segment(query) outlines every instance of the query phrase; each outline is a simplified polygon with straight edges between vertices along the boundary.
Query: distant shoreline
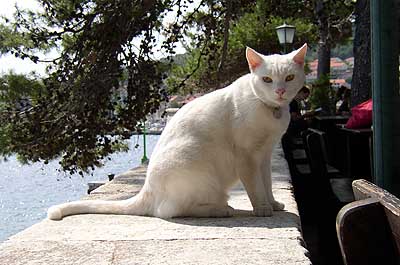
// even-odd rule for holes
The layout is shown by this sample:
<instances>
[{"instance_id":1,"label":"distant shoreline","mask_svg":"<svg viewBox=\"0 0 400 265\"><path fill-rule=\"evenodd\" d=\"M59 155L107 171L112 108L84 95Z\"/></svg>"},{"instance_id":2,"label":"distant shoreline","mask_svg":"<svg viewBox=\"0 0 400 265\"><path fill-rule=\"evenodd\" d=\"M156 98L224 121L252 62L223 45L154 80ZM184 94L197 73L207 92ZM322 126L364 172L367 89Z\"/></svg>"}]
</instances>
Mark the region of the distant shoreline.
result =
<instances>
[{"instance_id":1,"label":"distant shoreline","mask_svg":"<svg viewBox=\"0 0 400 265\"><path fill-rule=\"evenodd\" d=\"M151 131L146 130L146 135L161 135L162 131L154 130L149 130ZM133 132L132 135L143 135L143 131L141 132Z\"/></svg>"}]
</instances>

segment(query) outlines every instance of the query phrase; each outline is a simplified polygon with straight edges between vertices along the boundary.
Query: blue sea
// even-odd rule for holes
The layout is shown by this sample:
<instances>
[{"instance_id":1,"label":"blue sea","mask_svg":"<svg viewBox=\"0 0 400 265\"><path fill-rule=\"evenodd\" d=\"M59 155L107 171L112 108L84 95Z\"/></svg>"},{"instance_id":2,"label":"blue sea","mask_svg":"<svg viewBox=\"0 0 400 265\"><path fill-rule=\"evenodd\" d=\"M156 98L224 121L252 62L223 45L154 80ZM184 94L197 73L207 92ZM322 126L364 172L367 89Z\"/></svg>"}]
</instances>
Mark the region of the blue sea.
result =
<instances>
[{"instance_id":1,"label":"blue sea","mask_svg":"<svg viewBox=\"0 0 400 265\"><path fill-rule=\"evenodd\" d=\"M143 136L133 136L128 143L130 148L128 152L123 152L114 154L106 161L104 166L95 170L92 174L88 174L83 177L78 174L71 175L67 173L59 171L60 167L57 161L52 161L48 164L38 163L27 165L20 164L14 156L5 161L0 162L0 241L4 241L9 237L38 222L45 218L47 208L52 205L79 199L87 194L87 183L93 181L104 181L108 180L108 174L119 174L139 165L143 154ZM159 137L158 135L148 135L146 139L147 141L147 158L151 154ZM140 144L138 148L134 148L136 144Z\"/></svg>"}]
</instances>

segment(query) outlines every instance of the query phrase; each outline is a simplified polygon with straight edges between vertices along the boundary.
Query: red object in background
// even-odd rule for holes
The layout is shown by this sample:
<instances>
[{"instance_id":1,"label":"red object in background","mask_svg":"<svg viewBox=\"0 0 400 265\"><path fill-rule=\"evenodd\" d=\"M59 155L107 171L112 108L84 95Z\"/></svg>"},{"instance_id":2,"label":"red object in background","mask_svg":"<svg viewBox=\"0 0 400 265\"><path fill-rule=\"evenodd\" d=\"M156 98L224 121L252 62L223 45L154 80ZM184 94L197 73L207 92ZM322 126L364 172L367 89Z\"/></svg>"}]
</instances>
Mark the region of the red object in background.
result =
<instances>
[{"instance_id":1,"label":"red object in background","mask_svg":"<svg viewBox=\"0 0 400 265\"><path fill-rule=\"evenodd\" d=\"M356 106L351 109L352 116L351 116L346 124L346 128L354 129L361 128L366 128L371 126L372 124L372 105L373 107L372 99L370 99Z\"/></svg>"}]
</instances>

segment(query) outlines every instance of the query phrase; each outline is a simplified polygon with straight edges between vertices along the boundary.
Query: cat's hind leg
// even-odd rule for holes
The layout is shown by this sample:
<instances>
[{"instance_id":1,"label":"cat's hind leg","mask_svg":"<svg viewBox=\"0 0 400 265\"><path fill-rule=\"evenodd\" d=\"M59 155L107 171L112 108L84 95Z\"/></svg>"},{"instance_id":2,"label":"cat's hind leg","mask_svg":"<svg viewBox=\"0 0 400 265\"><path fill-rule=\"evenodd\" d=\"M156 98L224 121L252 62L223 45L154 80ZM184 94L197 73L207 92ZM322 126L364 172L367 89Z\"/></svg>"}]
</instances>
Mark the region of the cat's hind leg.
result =
<instances>
[{"instance_id":1,"label":"cat's hind leg","mask_svg":"<svg viewBox=\"0 0 400 265\"><path fill-rule=\"evenodd\" d=\"M169 199L164 199L159 205L156 209L155 214L155 216L160 218L165 219L181 216L182 214L182 208L184 207L177 202L173 200Z\"/></svg>"},{"instance_id":2,"label":"cat's hind leg","mask_svg":"<svg viewBox=\"0 0 400 265\"><path fill-rule=\"evenodd\" d=\"M156 211L156 216L160 218L165 219L176 217L229 217L233 216L234 210L233 208L227 205L207 204L193 204L189 206L185 205L181 205L178 203L171 200L164 200L159 206Z\"/></svg>"},{"instance_id":3,"label":"cat's hind leg","mask_svg":"<svg viewBox=\"0 0 400 265\"><path fill-rule=\"evenodd\" d=\"M229 217L233 216L234 210L233 208L228 205L205 204L198 204L189 209L186 215L192 217Z\"/></svg>"}]
</instances>

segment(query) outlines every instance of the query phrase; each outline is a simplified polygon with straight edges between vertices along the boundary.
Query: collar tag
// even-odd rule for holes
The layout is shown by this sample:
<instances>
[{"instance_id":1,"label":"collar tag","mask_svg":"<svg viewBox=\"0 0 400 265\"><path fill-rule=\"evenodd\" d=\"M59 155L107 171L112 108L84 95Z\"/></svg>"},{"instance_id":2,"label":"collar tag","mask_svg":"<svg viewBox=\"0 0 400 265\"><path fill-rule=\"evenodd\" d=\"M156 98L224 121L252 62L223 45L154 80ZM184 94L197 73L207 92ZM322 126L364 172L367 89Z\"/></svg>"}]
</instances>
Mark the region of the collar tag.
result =
<instances>
[{"instance_id":1,"label":"collar tag","mask_svg":"<svg viewBox=\"0 0 400 265\"><path fill-rule=\"evenodd\" d=\"M277 119L280 119L282 116L282 111L281 107L274 107L272 111L273 112L273 116Z\"/></svg>"}]
</instances>

